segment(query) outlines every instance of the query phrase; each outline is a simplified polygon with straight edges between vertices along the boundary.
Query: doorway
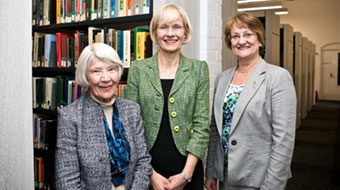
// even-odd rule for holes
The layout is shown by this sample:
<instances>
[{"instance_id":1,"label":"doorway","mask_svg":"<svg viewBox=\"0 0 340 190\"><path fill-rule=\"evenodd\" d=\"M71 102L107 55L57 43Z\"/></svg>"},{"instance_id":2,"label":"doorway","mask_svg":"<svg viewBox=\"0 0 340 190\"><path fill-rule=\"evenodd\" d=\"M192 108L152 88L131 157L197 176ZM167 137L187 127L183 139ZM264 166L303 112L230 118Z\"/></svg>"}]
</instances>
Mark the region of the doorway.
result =
<instances>
[{"instance_id":1,"label":"doorway","mask_svg":"<svg viewBox=\"0 0 340 190\"><path fill-rule=\"evenodd\" d=\"M331 43L321 47L321 86L320 99L329 100L336 100L340 101L340 47L340 42L334 42L336 43Z\"/></svg>"}]
</instances>

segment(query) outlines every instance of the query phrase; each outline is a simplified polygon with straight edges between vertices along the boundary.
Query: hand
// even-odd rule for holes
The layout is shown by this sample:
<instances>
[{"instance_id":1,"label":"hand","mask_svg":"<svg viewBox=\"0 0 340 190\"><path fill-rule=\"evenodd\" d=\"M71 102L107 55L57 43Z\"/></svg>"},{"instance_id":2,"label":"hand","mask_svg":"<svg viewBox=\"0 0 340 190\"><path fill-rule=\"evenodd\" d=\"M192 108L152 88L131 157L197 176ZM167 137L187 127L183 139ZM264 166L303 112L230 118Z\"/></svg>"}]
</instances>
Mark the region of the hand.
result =
<instances>
[{"instance_id":1,"label":"hand","mask_svg":"<svg viewBox=\"0 0 340 190\"><path fill-rule=\"evenodd\" d=\"M208 178L210 179L206 179L205 184L206 189L209 190L217 190L217 180L215 179Z\"/></svg>"},{"instance_id":2,"label":"hand","mask_svg":"<svg viewBox=\"0 0 340 190\"><path fill-rule=\"evenodd\" d=\"M154 170L153 171L153 172L151 176L151 181L152 189L155 190L167 190L166 187L170 182L170 181L158 173Z\"/></svg>"},{"instance_id":3,"label":"hand","mask_svg":"<svg viewBox=\"0 0 340 190\"><path fill-rule=\"evenodd\" d=\"M182 190L186 184L187 181L184 179L182 175L178 174L173 176L167 179L171 182L166 186L166 189L171 190Z\"/></svg>"}]
</instances>

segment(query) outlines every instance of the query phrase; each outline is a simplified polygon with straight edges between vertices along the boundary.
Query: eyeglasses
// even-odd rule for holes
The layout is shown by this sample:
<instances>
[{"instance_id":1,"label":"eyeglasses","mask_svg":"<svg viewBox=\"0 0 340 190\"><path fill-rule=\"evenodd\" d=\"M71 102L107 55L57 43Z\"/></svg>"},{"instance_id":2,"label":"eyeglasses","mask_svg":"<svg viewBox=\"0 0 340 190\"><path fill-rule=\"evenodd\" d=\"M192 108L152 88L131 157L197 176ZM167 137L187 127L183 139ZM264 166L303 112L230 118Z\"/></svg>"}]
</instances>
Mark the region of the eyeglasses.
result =
<instances>
[{"instance_id":1,"label":"eyeglasses","mask_svg":"<svg viewBox=\"0 0 340 190\"><path fill-rule=\"evenodd\" d=\"M229 40L232 42L238 42L241 38L241 37L246 40L248 40L246 41L253 39L251 38L257 34L254 33L245 33L242 35L237 34L228 36Z\"/></svg>"},{"instance_id":2,"label":"eyeglasses","mask_svg":"<svg viewBox=\"0 0 340 190\"><path fill-rule=\"evenodd\" d=\"M167 25L162 25L158 26L158 27L157 29L163 33L166 33L170 31L171 28L171 31L176 32L182 31L184 28L183 26L176 24L171 26Z\"/></svg>"},{"instance_id":3,"label":"eyeglasses","mask_svg":"<svg viewBox=\"0 0 340 190\"><path fill-rule=\"evenodd\" d=\"M101 68L90 70L89 69L89 73L94 76L97 77L108 75L111 75L117 72L118 72L118 66L111 66L113 67L109 67L105 69L99 69Z\"/></svg>"}]
</instances>

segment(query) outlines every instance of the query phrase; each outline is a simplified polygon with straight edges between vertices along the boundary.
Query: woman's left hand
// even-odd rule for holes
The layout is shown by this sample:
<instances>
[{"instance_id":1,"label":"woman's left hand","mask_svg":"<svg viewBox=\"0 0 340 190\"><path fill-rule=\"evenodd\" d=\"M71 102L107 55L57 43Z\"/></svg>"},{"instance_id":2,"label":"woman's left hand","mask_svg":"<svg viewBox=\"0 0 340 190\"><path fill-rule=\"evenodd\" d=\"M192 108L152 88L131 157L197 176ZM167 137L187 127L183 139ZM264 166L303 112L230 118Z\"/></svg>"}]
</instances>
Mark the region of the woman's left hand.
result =
<instances>
[{"instance_id":1,"label":"woman's left hand","mask_svg":"<svg viewBox=\"0 0 340 190\"><path fill-rule=\"evenodd\" d=\"M167 183L166 189L171 190L183 190L183 189L187 182L183 177L182 175L178 174L173 176L167 179L171 182L168 184Z\"/></svg>"}]
</instances>

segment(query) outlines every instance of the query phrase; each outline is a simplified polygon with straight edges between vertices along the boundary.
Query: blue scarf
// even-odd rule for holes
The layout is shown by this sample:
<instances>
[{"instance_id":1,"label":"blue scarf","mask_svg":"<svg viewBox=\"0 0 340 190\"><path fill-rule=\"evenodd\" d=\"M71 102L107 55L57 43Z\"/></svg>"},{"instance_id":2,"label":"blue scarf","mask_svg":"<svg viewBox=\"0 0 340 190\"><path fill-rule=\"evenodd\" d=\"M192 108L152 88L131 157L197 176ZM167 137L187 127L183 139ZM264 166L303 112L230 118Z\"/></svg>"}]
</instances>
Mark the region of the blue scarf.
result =
<instances>
[{"instance_id":1,"label":"blue scarf","mask_svg":"<svg viewBox=\"0 0 340 190\"><path fill-rule=\"evenodd\" d=\"M125 183L125 177L128 171L130 153L130 149L129 144L125 136L125 134L121 119L117 108L114 103L113 107L112 118L112 134L109 128L110 128L105 118L104 119L104 125L107 139L110 153L109 157L110 161L111 171L111 180L114 185L117 186L121 185Z\"/></svg>"}]
</instances>

